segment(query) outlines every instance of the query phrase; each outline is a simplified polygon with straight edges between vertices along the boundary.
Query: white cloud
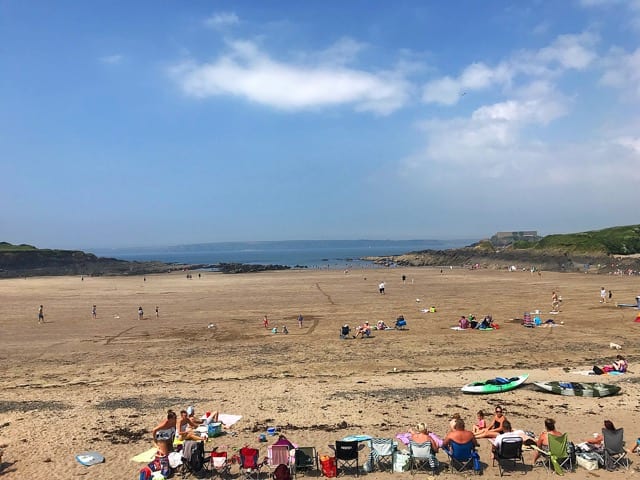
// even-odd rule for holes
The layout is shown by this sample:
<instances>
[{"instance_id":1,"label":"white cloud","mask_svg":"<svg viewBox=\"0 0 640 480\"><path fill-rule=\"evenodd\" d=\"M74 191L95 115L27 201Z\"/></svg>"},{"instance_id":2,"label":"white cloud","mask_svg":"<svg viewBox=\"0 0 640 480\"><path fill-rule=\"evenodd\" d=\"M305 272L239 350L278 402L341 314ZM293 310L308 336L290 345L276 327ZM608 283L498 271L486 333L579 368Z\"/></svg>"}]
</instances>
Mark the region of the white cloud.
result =
<instances>
[{"instance_id":1,"label":"white cloud","mask_svg":"<svg viewBox=\"0 0 640 480\"><path fill-rule=\"evenodd\" d=\"M605 69L601 79L603 85L620 89L628 95L635 99L640 99L640 47L633 52L628 53L619 49L613 49L604 61Z\"/></svg>"},{"instance_id":2,"label":"white cloud","mask_svg":"<svg viewBox=\"0 0 640 480\"><path fill-rule=\"evenodd\" d=\"M495 87L506 88L511 86L516 77L526 75L531 77L550 78L570 69L583 70L592 64L597 58L594 47L599 38L589 32L576 35L562 35L558 37L549 45L537 51L523 51L504 61L492 67L480 62L467 66L457 78L449 76L442 77L429 82L423 88L423 101L427 103L437 103L445 105L453 105L457 103L463 93L470 91L477 91Z\"/></svg>"},{"instance_id":3,"label":"white cloud","mask_svg":"<svg viewBox=\"0 0 640 480\"><path fill-rule=\"evenodd\" d=\"M124 56L120 54L111 54L113 55L109 55L98 58L100 62L105 64L114 65L121 63L124 58Z\"/></svg>"},{"instance_id":4,"label":"white cloud","mask_svg":"<svg viewBox=\"0 0 640 480\"><path fill-rule=\"evenodd\" d=\"M171 72L185 93L193 97L202 98L220 95L232 95L275 108L292 111L347 104L354 105L357 110L374 112L378 114L388 114L401 107L407 100L409 85L400 74L392 71L370 72L348 68L341 65L311 64L294 64L277 61L261 51L253 42L237 41L229 44L229 52L210 63L186 62L173 67Z\"/></svg>"},{"instance_id":5,"label":"white cloud","mask_svg":"<svg viewBox=\"0 0 640 480\"><path fill-rule=\"evenodd\" d=\"M216 29L230 26L235 25L239 23L239 17L233 12L219 12L214 14L207 18L204 22L206 26Z\"/></svg>"},{"instance_id":6,"label":"white cloud","mask_svg":"<svg viewBox=\"0 0 640 480\"><path fill-rule=\"evenodd\" d=\"M640 137L622 137L617 139L615 143L626 148L640 157Z\"/></svg>"}]
</instances>

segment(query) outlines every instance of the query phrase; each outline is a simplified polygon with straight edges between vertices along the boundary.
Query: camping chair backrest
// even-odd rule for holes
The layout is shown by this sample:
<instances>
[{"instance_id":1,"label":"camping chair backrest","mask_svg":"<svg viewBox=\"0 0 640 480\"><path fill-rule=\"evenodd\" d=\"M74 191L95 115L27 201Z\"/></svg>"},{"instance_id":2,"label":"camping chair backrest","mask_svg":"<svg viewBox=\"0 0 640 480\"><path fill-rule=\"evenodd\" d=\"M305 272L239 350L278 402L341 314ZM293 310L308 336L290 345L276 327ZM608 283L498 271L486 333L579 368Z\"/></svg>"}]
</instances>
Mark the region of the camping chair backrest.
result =
<instances>
[{"instance_id":1,"label":"camping chair backrest","mask_svg":"<svg viewBox=\"0 0 640 480\"><path fill-rule=\"evenodd\" d=\"M393 439L389 438L390 439L380 438L373 438L371 441L371 448L375 451L378 456L388 456L393 455L394 451Z\"/></svg>"},{"instance_id":2,"label":"camping chair backrest","mask_svg":"<svg viewBox=\"0 0 640 480\"><path fill-rule=\"evenodd\" d=\"M212 464L215 469L219 469L224 468L227 464L228 454L225 450L224 452L212 451L211 454L211 460Z\"/></svg>"},{"instance_id":3,"label":"camping chair backrest","mask_svg":"<svg viewBox=\"0 0 640 480\"><path fill-rule=\"evenodd\" d=\"M317 452L314 446L309 447L298 447L295 452L295 465L296 469L302 469L317 468Z\"/></svg>"},{"instance_id":4,"label":"camping chair backrest","mask_svg":"<svg viewBox=\"0 0 640 480\"><path fill-rule=\"evenodd\" d=\"M557 458L561 459L565 458L569 456L568 449L569 442L568 441L568 434L566 433L559 436L548 434L547 435L549 450L550 455L554 456Z\"/></svg>"},{"instance_id":5,"label":"camping chair backrest","mask_svg":"<svg viewBox=\"0 0 640 480\"><path fill-rule=\"evenodd\" d=\"M241 468L248 469L253 469L258 467L259 450L252 448L248 447L244 447L239 450L240 464Z\"/></svg>"},{"instance_id":6,"label":"camping chair backrest","mask_svg":"<svg viewBox=\"0 0 640 480\"><path fill-rule=\"evenodd\" d=\"M602 429L603 441L605 450L611 454L615 454L620 453L624 451L624 445L623 438L624 428L619 428L616 430L610 430L605 428Z\"/></svg>"},{"instance_id":7,"label":"camping chair backrest","mask_svg":"<svg viewBox=\"0 0 640 480\"><path fill-rule=\"evenodd\" d=\"M288 465L290 464L290 458L289 447L285 445L272 445L268 447L268 462L270 466L276 466L281 464Z\"/></svg>"},{"instance_id":8,"label":"camping chair backrest","mask_svg":"<svg viewBox=\"0 0 640 480\"><path fill-rule=\"evenodd\" d=\"M475 448L473 441L468 442L463 444L458 443L454 441L450 440L451 452L451 456L458 461L462 461L470 459Z\"/></svg>"},{"instance_id":9,"label":"camping chair backrest","mask_svg":"<svg viewBox=\"0 0 640 480\"><path fill-rule=\"evenodd\" d=\"M335 450L336 458L340 460L354 460L358 459L359 446L357 441L336 441Z\"/></svg>"},{"instance_id":10,"label":"camping chair backrest","mask_svg":"<svg viewBox=\"0 0 640 480\"><path fill-rule=\"evenodd\" d=\"M409 445L410 449L410 455L415 458L430 458L433 454L431 441L427 441L422 443L418 443L410 441Z\"/></svg>"},{"instance_id":11,"label":"camping chair backrest","mask_svg":"<svg viewBox=\"0 0 640 480\"><path fill-rule=\"evenodd\" d=\"M498 456L504 459L518 459L522 457L523 438L512 438L508 437L501 440L500 447L498 450Z\"/></svg>"}]
</instances>

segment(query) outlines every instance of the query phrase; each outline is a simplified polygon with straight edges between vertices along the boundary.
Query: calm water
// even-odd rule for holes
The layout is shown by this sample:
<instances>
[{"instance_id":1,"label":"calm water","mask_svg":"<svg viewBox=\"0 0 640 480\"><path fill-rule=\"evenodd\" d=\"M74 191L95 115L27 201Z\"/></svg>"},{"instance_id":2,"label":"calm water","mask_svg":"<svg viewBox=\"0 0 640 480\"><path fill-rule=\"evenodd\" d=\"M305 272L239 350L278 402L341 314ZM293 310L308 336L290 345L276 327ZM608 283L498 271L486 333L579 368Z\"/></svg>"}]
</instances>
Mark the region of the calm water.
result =
<instances>
[{"instance_id":1,"label":"calm water","mask_svg":"<svg viewBox=\"0 0 640 480\"><path fill-rule=\"evenodd\" d=\"M255 264L274 264L292 266L304 266L312 268L343 268L349 266L374 266L369 262L363 262L357 259L367 256L395 255L420 250L457 248L473 243L473 239L457 240L406 240L402 241L380 240L290 241L252 242L231 242L163 247L124 249L107 249L91 250L95 255L127 260L171 262L193 264L236 263Z\"/></svg>"}]
</instances>

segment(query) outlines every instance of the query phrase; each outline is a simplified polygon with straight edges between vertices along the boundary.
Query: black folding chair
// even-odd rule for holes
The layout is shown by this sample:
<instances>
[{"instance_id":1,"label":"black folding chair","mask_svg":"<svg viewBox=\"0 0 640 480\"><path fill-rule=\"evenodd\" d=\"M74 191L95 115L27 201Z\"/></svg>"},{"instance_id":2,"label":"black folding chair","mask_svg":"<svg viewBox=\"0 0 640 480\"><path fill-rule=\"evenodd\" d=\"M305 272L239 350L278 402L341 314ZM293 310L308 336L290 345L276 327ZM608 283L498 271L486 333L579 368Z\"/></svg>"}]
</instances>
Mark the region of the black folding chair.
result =
<instances>
[{"instance_id":1,"label":"black folding chair","mask_svg":"<svg viewBox=\"0 0 640 480\"><path fill-rule=\"evenodd\" d=\"M338 471L338 475L345 474L347 468L355 469L355 476L359 477L359 451L364 448L364 444L361 444L357 441L336 441L335 445L336 463Z\"/></svg>"},{"instance_id":2,"label":"black folding chair","mask_svg":"<svg viewBox=\"0 0 640 480\"><path fill-rule=\"evenodd\" d=\"M315 447L311 446L299 447L295 449L295 470L296 474L301 473L306 474L315 471L318 476L320 471L318 460L318 455Z\"/></svg>"},{"instance_id":3,"label":"black folding chair","mask_svg":"<svg viewBox=\"0 0 640 480\"><path fill-rule=\"evenodd\" d=\"M604 453L605 467L608 469L616 469L621 466L628 470L630 463L624 445L623 435L625 430L621 427L614 431L604 428L606 429L602 429L604 448Z\"/></svg>"},{"instance_id":4,"label":"black folding chair","mask_svg":"<svg viewBox=\"0 0 640 480\"><path fill-rule=\"evenodd\" d=\"M500 476L502 476L504 471L504 464L512 464L514 469L517 467L517 463L521 461L523 468L523 474L526 474L526 466L522 452L523 442L523 438L511 438L507 437L502 439L499 447L494 452L493 466L497 460Z\"/></svg>"}]
</instances>

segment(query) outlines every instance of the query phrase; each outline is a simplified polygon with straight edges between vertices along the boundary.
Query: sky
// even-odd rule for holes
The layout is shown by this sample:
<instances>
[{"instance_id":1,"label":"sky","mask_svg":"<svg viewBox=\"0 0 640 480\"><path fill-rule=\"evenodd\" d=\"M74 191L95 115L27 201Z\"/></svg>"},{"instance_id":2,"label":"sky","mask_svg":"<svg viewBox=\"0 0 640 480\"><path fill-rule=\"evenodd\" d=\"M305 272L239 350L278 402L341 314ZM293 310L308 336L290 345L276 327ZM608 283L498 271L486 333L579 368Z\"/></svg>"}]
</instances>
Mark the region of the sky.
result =
<instances>
[{"instance_id":1,"label":"sky","mask_svg":"<svg viewBox=\"0 0 640 480\"><path fill-rule=\"evenodd\" d=\"M156 1L0 0L0 240L49 248L153 246L226 241L330 239L424 239L485 238L498 231L536 230L541 234L574 232L638 223L640 172L640 0L485 1L461 0Z\"/></svg>"}]
</instances>

